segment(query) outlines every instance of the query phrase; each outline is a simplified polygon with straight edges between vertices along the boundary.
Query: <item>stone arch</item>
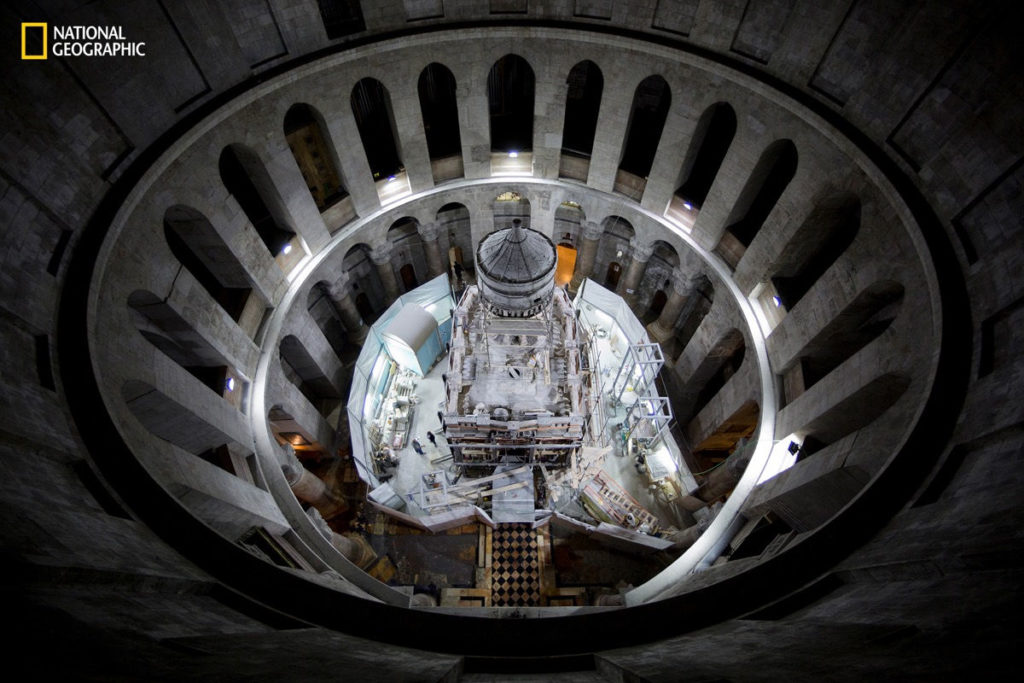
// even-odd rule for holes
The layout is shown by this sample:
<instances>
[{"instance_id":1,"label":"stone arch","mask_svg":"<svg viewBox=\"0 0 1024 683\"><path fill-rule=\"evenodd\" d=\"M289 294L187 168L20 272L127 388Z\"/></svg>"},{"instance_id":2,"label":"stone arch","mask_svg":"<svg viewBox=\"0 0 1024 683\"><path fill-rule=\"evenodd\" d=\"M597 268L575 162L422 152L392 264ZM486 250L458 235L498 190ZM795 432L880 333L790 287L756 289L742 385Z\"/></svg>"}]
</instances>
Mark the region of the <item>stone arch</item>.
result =
<instances>
[{"instance_id":1,"label":"stone arch","mask_svg":"<svg viewBox=\"0 0 1024 683\"><path fill-rule=\"evenodd\" d=\"M515 219L521 220L524 228L531 228L531 207L530 200L522 193L515 191L505 191L496 196L492 203L494 229L498 230L511 227Z\"/></svg>"},{"instance_id":2,"label":"stone arch","mask_svg":"<svg viewBox=\"0 0 1024 683\"><path fill-rule=\"evenodd\" d=\"M404 170L401 152L391 99L387 89L380 81L367 76L357 82L351 92L350 103L369 166L374 180L379 181L392 178Z\"/></svg>"},{"instance_id":3,"label":"stone arch","mask_svg":"<svg viewBox=\"0 0 1024 683\"><path fill-rule=\"evenodd\" d=\"M283 129L288 145L319 211L322 212L346 198L348 194L343 182L340 170L341 166L322 115L313 107L305 103L296 103L289 108L283 120Z\"/></svg>"},{"instance_id":4,"label":"stone arch","mask_svg":"<svg viewBox=\"0 0 1024 683\"><path fill-rule=\"evenodd\" d=\"M788 241L782 254L771 269L770 281L775 291L773 296L779 296L779 306L790 311L846 250L855 239L859 231L861 218L861 202L854 194L842 193L825 199L816 205L809 216Z\"/></svg>"},{"instance_id":5,"label":"stone arch","mask_svg":"<svg viewBox=\"0 0 1024 683\"><path fill-rule=\"evenodd\" d=\"M324 375L319 366L299 339L294 335L289 334L283 337L279 345L279 358L284 375L317 410L326 418L339 406L341 398L331 381Z\"/></svg>"},{"instance_id":6,"label":"stone arch","mask_svg":"<svg viewBox=\"0 0 1024 683\"><path fill-rule=\"evenodd\" d=\"M420 73L417 85L418 95L428 150L435 182L463 176L462 151L455 78L450 69L438 62L431 62Z\"/></svg>"},{"instance_id":7,"label":"stone arch","mask_svg":"<svg viewBox=\"0 0 1024 683\"><path fill-rule=\"evenodd\" d=\"M235 323L239 321L252 294L252 282L235 255L209 221L201 212L185 205L175 205L168 208L164 215L163 224L164 237L171 252Z\"/></svg>"},{"instance_id":8,"label":"stone arch","mask_svg":"<svg viewBox=\"0 0 1024 683\"><path fill-rule=\"evenodd\" d=\"M158 350L209 389L224 399L226 392L235 390L234 381L228 389L228 380L235 376L227 360L186 320L168 302L149 291L140 289L132 292L127 301L132 321L140 335Z\"/></svg>"},{"instance_id":9,"label":"stone arch","mask_svg":"<svg viewBox=\"0 0 1024 683\"><path fill-rule=\"evenodd\" d=\"M507 54L497 60L489 71L487 83L490 129L491 153L532 152L535 78L533 70L525 59L516 54Z\"/></svg>"},{"instance_id":10,"label":"stone arch","mask_svg":"<svg viewBox=\"0 0 1024 683\"><path fill-rule=\"evenodd\" d=\"M371 249L366 243L359 243L352 246L346 253L342 261L342 270L348 274L350 279L348 286L354 303L361 317L368 324L372 324L386 307L386 296L383 283L371 258Z\"/></svg>"},{"instance_id":11,"label":"stone arch","mask_svg":"<svg viewBox=\"0 0 1024 683\"><path fill-rule=\"evenodd\" d=\"M796 172L798 163L798 152L791 140L783 139L772 143L764 150L746 182L728 217L726 230L715 249L732 267L736 266L746 249L751 244Z\"/></svg>"},{"instance_id":12,"label":"stone arch","mask_svg":"<svg viewBox=\"0 0 1024 683\"><path fill-rule=\"evenodd\" d=\"M268 250L273 257L287 254L292 250L296 232L291 226L284 202L263 163L255 152L244 145L230 144L222 150L219 161L220 177L225 187L238 203Z\"/></svg>"},{"instance_id":13,"label":"stone arch","mask_svg":"<svg viewBox=\"0 0 1024 683\"><path fill-rule=\"evenodd\" d=\"M856 297L801 349L795 362L783 370L784 401L790 402L809 389L840 365L885 332L899 314L905 289L900 283L890 280L876 282L862 290Z\"/></svg>"},{"instance_id":14,"label":"stone arch","mask_svg":"<svg viewBox=\"0 0 1024 683\"><path fill-rule=\"evenodd\" d=\"M634 92L614 189L637 200L642 195L646 180L651 170L671 104L671 89L666 80L659 75L651 75L639 83Z\"/></svg>"},{"instance_id":15,"label":"stone arch","mask_svg":"<svg viewBox=\"0 0 1024 683\"><path fill-rule=\"evenodd\" d=\"M632 242L636 233L631 223L626 219L616 215L612 215L605 218L601 224L603 228L593 271L594 279L600 284L614 291L627 267L632 253Z\"/></svg>"},{"instance_id":16,"label":"stone arch","mask_svg":"<svg viewBox=\"0 0 1024 683\"><path fill-rule=\"evenodd\" d=\"M474 259L474 250L471 231L470 211L464 204L452 202L444 205L436 212L435 220L441 232L441 239L446 239L448 251L447 265L450 270L458 263L463 267L472 270Z\"/></svg>"},{"instance_id":17,"label":"stone arch","mask_svg":"<svg viewBox=\"0 0 1024 683\"><path fill-rule=\"evenodd\" d=\"M405 291L409 291L427 280L429 276L423 244L418 229L420 224L416 218L405 216L394 221L387 231L386 238L392 247L393 263L398 270L398 277Z\"/></svg>"},{"instance_id":18,"label":"stone arch","mask_svg":"<svg viewBox=\"0 0 1024 683\"><path fill-rule=\"evenodd\" d=\"M593 61L584 60L574 65L566 79L567 85L559 175L586 182L589 168L589 162L593 149L598 117L603 93L604 79L601 70Z\"/></svg>"},{"instance_id":19,"label":"stone arch","mask_svg":"<svg viewBox=\"0 0 1024 683\"><path fill-rule=\"evenodd\" d=\"M699 211L709 192L736 133L737 123L735 111L728 103L719 102L710 106L702 115L691 140L689 149L682 166L673 199L679 202L683 209Z\"/></svg>"},{"instance_id":20,"label":"stone arch","mask_svg":"<svg viewBox=\"0 0 1024 683\"><path fill-rule=\"evenodd\" d=\"M129 411L151 434L185 451L226 469L224 459L227 446L234 441L220 429L150 384L131 378L123 384L121 390L122 397Z\"/></svg>"}]
</instances>

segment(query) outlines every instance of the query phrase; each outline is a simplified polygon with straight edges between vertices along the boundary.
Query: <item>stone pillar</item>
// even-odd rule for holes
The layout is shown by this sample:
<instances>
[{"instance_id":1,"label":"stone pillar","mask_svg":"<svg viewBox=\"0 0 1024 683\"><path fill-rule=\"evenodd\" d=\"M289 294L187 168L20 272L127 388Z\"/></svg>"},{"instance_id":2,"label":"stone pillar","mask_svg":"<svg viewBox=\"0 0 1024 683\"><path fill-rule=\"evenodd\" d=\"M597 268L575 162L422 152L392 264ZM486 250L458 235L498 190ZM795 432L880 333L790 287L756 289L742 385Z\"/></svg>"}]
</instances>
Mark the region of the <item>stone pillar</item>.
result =
<instances>
[{"instance_id":1,"label":"stone pillar","mask_svg":"<svg viewBox=\"0 0 1024 683\"><path fill-rule=\"evenodd\" d=\"M344 273L328 287L328 293L336 311L348 335L350 341L361 345L367 336L369 328L364 322L352 298L349 286L350 278L348 273Z\"/></svg>"},{"instance_id":2,"label":"stone pillar","mask_svg":"<svg viewBox=\"0 0 1024 683\"><path fill-rule=\"evenodd\" d=\"M445 273L447 270L438 239L440 233L440 229L437 223L420 224L417 229L421 238L424 249L428 268L428 277L433 278Z\"/></svg>"},{"instance_id":3,"label":"stone pillar","mask_svg":"<svg viewBox=\"0 0 1024 683\"><path fill-rule=\"evenodd\" d=\"M653 245L647 244L640 244L635 236L631 241L631 260L624 277L617 290L632 310L636 303L637 290L645 272L647 263L653 252Z\"/></svg>"},{"instance_id":4,"label":"stone pillar","mask_svg":"<svg viewBox=\"0 0 1024 683\"><path fill-rule=\"evenodd\" d=\"M309 508L306 513L320 534L331 543L333 547L347 559L362 569L366 569L376 559L377 555L365 539L355 534L343 535L333 531L318 510L314 508Z\"/></svg>"},{"instance_id":5,"label":"stone pillar","mask_svg":"<svg viewBox=\"0 0 1024 683\"><path fill-rule=\"evenodd\" d=\"M647 330L653 341L661 343L670 338L674 332L674 326L686 301L688 293L692 290L695 283L686 279L681 271L677 268L673 272L671 280L672 287L661 313L656 321L647 326Z\"/></svg>"},{"instance_id":6,"label":"stone pillar","mask_svg":"<svg viewBox=\"0 0 1024 683\"><path fill-rule=\"evenodd\" d=\"M347 509L347 504L340 498L330 491L324 481L306 469L299 461L292 446L286 444L282 450L281 469L292 491L300 501L308 503L318 510L326 518L333 517Z\"/></svg>"},{"instance_id":7,"label":"stone pillar","mask_svg":"<svg viewBox=\"0 0 1024 683\"><path fill-rule=\"evenodd\" d=\"M377 268L379 276L382 282L384 288L386 301L384 306L388 306L392 303L400 296L401 292L391 263L392 247L390 244L376 246L370 253L370 258Z\"/></svg>"},{"instance_id":8,"label":"stone pillar","mask_svg":"<svg viewBox=\"0 0 1024 683\"><path fill-rule=\"evenodd\" d=\"M583 226L581 243L577 255L575 271L569 286L570 290L574 292L578 290L584 279L591 275L603 230L601 225L592 221L586 221Z\"/></svg>"}]
</instances>

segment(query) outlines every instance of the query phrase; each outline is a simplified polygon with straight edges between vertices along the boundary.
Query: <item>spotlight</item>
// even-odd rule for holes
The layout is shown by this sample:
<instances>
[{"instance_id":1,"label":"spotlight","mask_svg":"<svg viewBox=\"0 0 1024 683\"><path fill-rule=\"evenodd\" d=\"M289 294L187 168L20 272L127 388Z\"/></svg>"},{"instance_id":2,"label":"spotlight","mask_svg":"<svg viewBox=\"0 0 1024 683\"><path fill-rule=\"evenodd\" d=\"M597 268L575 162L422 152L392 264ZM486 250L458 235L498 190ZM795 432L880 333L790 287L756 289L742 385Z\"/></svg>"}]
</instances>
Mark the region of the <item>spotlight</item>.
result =
<instances>
[{"instance_id":1,"label":"spotlight","mask_svg":"<svg viewBox=\"0 0 1024 683\"><path fill-rule=\"evenodd\" d=\"M516 151L510 151L508 154L509 158L517 158L518 156L518 152Z\"/></svg>"},{"instance_id":2,"label":"spotlight","mask_svg":"<svg viewBox=\"0 0 1024 683\"><path fill-rule=\"evenodd\" d=\"M794 455L798 454L801 449L801 444L799 444L795 441L790 441L787 449L789 453Z\"/></svg>"},{"instance_id":3,"label":"spotlight","mask_svg":"<svg viewBox=\"0 0 1024 683\"><path fill-rule=\"evenodd\" d=\"M691 202L687 201L683 201L683 205L686 210L693 210L693 206Z\"/></svg>"},{"instance_id":4,"label":"spotlight","mask_svg":"<svg viewBox=\"0 0 1024 683\"><path fill-rule=\"evenodd\" d=\"M290 242L289 243L285 243L281 250L281 254L286 255L290 253L292 249L292 246Z\"/></svg>"},{"instance_id":5,"label":"spotlight","mask_svg":"<svg viewBox=\"0 0 1024 683\"><path fill-rule=\"evenodd\" d=\"M397 179L395 175L392 175L387 178L387 182L392 182Z\"/></svg>"},{"instance_id":6,"label":"spotlight","mask_svg":"<svg viewBox=\"0 0 1024 683\"><path fill-rule=\"evenodd\" d=\"M772 299L773 302L776 307L781 307L782 303L782 302L779 296L773 296Z\"/></svg>"},{"instance_id":7,"label":"spotlight","mask_svg":"<svg viewBox=\"0 0 1024 683\"><path fill-rule=\"evenodd\" d=\"M228 392L232 392L235 386L235 382L233 377L229 377L225 382L225 388Z\"/></svg>"}]
</instances>

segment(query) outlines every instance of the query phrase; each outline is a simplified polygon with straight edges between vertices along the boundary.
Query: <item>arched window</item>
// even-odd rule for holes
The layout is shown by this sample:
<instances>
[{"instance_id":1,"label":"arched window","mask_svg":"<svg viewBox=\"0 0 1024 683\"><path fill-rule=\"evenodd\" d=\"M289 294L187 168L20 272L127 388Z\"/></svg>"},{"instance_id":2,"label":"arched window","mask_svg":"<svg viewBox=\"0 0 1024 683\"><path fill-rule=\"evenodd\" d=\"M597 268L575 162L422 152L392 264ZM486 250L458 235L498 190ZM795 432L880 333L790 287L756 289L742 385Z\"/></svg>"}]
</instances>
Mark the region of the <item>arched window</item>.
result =
<instances>
[{"instance_id":1,"label":"arched window","mask_svg":"<svg viewBox=\"0 0 1024 683\"><path fill-rule=\"evenodd\" d=\"M307 310L313 320L321 331L337 357L343 362L350 360L349 356L353 356L358 353L359 347L350 343L348 335L328 288L328 284L322 281L316 283L311 287L307 296L306 305Z\"/></svg>"},{"instance_id":2,"label":"arched window","mask_svg":"<svg viewBox=\"0 0 1024 683\"><path fill-rule=\"evenodd\" d=\"M361 9L360 0L317 0L318 5L323 24L328 38L332 40L338 38L365 30L365 24Z\"/></svg>"},{"instance_id":3,"label":"arched window","mask_svg":"<svg viewBox=\"0 0 1024 683\"><path fill-rule=\"evenodd\" d=\"M532 68L523 58L513 54L509 54L499 59L490 70L488 77L488 94L490 118L491 152L517 153L532 150L535 77Z\"/></svg>"},{"instance_id":4,"label":"arched window","mask_svg":"<svg viewBox=\"0 0 1024 683\"><path fill-rule=\"evenodd\" d=\"M638 299L642 302L647 304L647 309L642 317L645 323L651 322L657 318L667 301L668 294L672 287L671 280L674 270L679 264L679 257L676 248L662 240L656 240L653 244L653 251L645 266L643 276L638 291Z\"/></svg>"},{"instance_id":5,"label":"arched window","mask_svg":"<svg viewBox=\"0 0 1024 683\"><path fill-rule=\"evenodd\" d=\"M716 250L734 268L745 250L752 242L796 172L798 157L795 145L790 140L779 140L772 143L761 155L728 217L726 231Z\"/></svg>"},{"instance_id":6,"label":"arched window","mask_svg":"<svg viewBox=\"0 0 1024 683\"><path fill-rule=\"evenodd\" d=\"M462 176L462 153L456 93L456 81L450 70L441 64L431 63L426 66L420 74L418 81L418 92L429 155L433 163L443 159L457 158L457 163L444 166L435 164L435 180L446 179ZM443 178L439 178L440 171Z\"/></svg>"},{"instance_id":7,"label":"arched window","mask_svg":"<svg viewBox=\"0 0 1024 683\"><path fill-rule=\"evenodd\" d=\"M242 389L235 385L233 374L226 359L165 300L146 290L135 290L129 297L127 301L135 327L143 338L208 388L222 398L229 392Z\"/></svg>"},{"instance_id":8,"label":"arched window","mask_svg":"<svg viewBox=\"0 0 1024 683\"><path fill-rule=\"evenodd\" d=\"M349 274L350 282L350 294L362 319L369 325L373 323L385 307L384 303L386 297L383 284L375 266L370 257L370 247L360 242L349 249L342 261L342 269Z\"/></svg>"},{"instance_id":9,"label":"arched window","mask_svg":"<svg viewBox=\"0 0 1024 683\"><path fill-rule=\"evenodd\" d=\"M474 254L472 241L469 210L463 205L458 203L449 203L441 207L438 211L435 218L443 236L447 235L448 255L448 268L452 270L457 262L464 268L472 269Z\"/></svg>"},{"instance_id":10,"label":"arched window","mask_svg":"<svg viewBox=\"0 0 1024 683\"><path fill-rule=\"evenodd\" d=\"M387 233L387 239L398 258L399 277L405 291L410 291L426 280L428 269L424 250L418 230L419 223L415 218L403 217L394 222L390 227Z\"/></svg>"},{"instance_id":11,"label":"arched window","mask_svg":"<svg viewBox=\"0 0 1024 683\"><path fill-rule=\"evenodd\" d=\"M598 66L590 60L584 60L573 67L568 76L564 124L562 142L562 153L588 159L592 152L604 83L602 74Z\"/></svg>"},{"instance_id":12,"label":"arched window","mask_svg":"<svg viewBox=\"0 0 1024 683\"><path fill-rule=\"evenodd\" d=\"M128 380L122 386L122 397L133 416L153 435L228 471L234 473L235 469L231 464L230 455L227 451L228 446L234 443L230 437L189 408L179 403L148 383L137 380Z\"/></svg>"},{"instance_id":13,"label":"arched window","mask_svg":"<svg viewBox=\"0 0 1024 683\"><path fill-rule=\"evenodd\" d=\"M508 191L502 193L496 197L492 205L494 221L494 229L498 230L512 227L513 221L517 218L521 220L523 228L529 228L531 211L530 202L518 192Z\"/></svg>"},{"instance_id":14,"label":"arched window","mask_svg":"<svg viewBox=\"0 0 1024 683\"><path fill-rule=\"evenodd\" d=\"M225 147L220 156L219 165L220 176L225 187L236 200L272 256L290 253L295 232L288 228L282 201L269 175L255 152L241 145L232 144Z\"/></svg>"},{"instance_id":15,"label":"arched window","mask_svg":"<svg viewBox=\"0 0 1024 683\"><path fill-rule=\"evenodd\" d=\"M284 119L284 132L289 146L305 181L318 208L322 212L348 195L341 181L333 146L329 144L321 116L309 105L299 102L289 109Z\"/></svg>"},{"instance_id":16,"label":"arched window","mask_svg":"<svg viewBox=\"0 0 1024 683\"><path fill-rule=\"evenodd\" d=\"M324 376L320 368L298 338L293 335L287 335L281 341L279 348L280 359L284 375L323 416L327 417L340 404L340 397L328 378Z\"/></svg>"},{"instance_id":17,"label":"arched window","mask_svg":"<svg viewBox=\"0 0 1024 683\"><path fill-rule=\"evenodd\" d=\"M618 216L609 216L602 221L603 230L600 240L593 270L594 280L611 290L615 291L632 254L631 241L635 235L635 231L632 225L625 219Z\"/></svg>"},{"instance_id":18,"label":"arched window","mask_svg":"<svg viewBox=\"0 0 1024 683\"><path fill-rule=\"evenodd\" d=\"M903 286L893 281L879 281L864 289L827 325L801 349L798 360L783 373L784 397L789 403L830 373L841 364L883 333L898 315L904 292Z\"/></svg>"},{"instance_id":19,"label":"arched window","mask_svg":"<svg viewBox=\"0 0 1024 683\"><path fill-rule=\"evenodd\" d=\"M791 310L845 251L854 240L860 228L861 205L859 199L851 195L840 195L828 199L816 206L810 215L789 241L782 257L774 266L771 278L779 306Z\"/></svg>"},{"instance_id":20,"label":"arched window","mask_svg":"<svg viewBox=\"0 0 1024 683\"><path fill-rule=\"evenodd\" d=\"M667 82L661 76L653 75L644 79L635 90L621 158L619 166L620 170L642 179L646 178L650 173L671 104L671 92Z\"/></svg>"},{"instance_id":21,"label":"arched window","mask_svg":"<svg viewBox=\"0 0 1024 683\"><path fill-rule=\"evenodd\" d=\"M169 208L164 215L164 235L171 252L233 320L238 322L252 292L250 278L233 253L203 214L187 206L177 205Z\"/></svg>"},{"instance_id":22,"label":"arched window","mask_svg":"<svg viewBox=\"0 0 1024 683\"><path fill-rule=\"evenodd\" d=\"M374 78L363 78L354 86L351 96L351 105L368 162L374 179L379 180L391 178L403 170L397 133L390 97L386 88Z\"/></svg>"},{"instance_id":23,"label":"arched window","mask_svg":"<svg viewBox=\"0 0 1024 683\"><path fill-rule=\"evenodd\" d=\"M680 175L680 183L674 194L687 210L699 210L706 198L728 150L736 131L736 117L733 109L728 103L717 103L704 112L699 121Z\"/></svg>"}]
</instances>

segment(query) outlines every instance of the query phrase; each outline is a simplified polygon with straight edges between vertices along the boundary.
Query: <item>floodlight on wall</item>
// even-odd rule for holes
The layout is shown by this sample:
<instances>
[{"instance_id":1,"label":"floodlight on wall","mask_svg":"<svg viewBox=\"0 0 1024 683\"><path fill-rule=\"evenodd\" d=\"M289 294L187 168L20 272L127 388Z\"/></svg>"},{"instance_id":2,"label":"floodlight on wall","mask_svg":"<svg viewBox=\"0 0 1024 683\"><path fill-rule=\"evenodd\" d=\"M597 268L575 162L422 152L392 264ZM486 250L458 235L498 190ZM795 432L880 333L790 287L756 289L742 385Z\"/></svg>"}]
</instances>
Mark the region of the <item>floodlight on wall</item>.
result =
<instances>
[{"instance_id":1,"label":"floodlight on wall","mask_svg":"<svg viewBox=\"0 0 1024 683\"><path fill-rule=\"evenodd\" d=\"M225 390L229 392L233 391L235 386L235 382L233 377L229 377L225 382Z\"/></svg>"},{"instance_id":2,"label":"floodlight on wall","mask_svg":"<svg viewBox=\"0 0 1024 683\"><path fill-rule=\"evenodd\" d=\"M781 298L776 295L772 297L773 304L777 307L781 307L782 303Z\"/></svg>"},{"instance_id":3,"label":"floodlight on wall","mask_svg":"<svg viewBox=\"0 0 1024 683\"><path fill-rule=\"evenodd\" d=\"M397 177L396 175L390 175L389 177L388 175L387 182L389 183L395 181Z\"/></svg>"},{"instance_id":4,"label":"floodlight on wall","mask_svg":"<svg viewBox=\"0 0 1024 683\"><path fill-rule=\"evenodd\" d=\"M692 203L688 201L684 201L683 204L684 208L689 211L689 210L693 210L693 208L694 208Z\"/></svg>"},{"instance_id":5,"label":"floodlight on wall","mask_svg":"<svg viewBox=\"0 0 1024 683\"><path fill-rule=\"evenodd\" d=\"M290 253L292 249L292 246L289 242L284 245L281 250L281 254L286 255Z\"/></svg>"},{"instance_id":6,"label":"floodlight on wall","mask_svg":"<svg viewBox=\"0 0 1024 683\"><path fill-rule=\"evenodd\" d=\"M509 151L508 156L510 158L517 158L518 156L518 152L516 151Z\"/></svg>"}]
</instances>

